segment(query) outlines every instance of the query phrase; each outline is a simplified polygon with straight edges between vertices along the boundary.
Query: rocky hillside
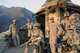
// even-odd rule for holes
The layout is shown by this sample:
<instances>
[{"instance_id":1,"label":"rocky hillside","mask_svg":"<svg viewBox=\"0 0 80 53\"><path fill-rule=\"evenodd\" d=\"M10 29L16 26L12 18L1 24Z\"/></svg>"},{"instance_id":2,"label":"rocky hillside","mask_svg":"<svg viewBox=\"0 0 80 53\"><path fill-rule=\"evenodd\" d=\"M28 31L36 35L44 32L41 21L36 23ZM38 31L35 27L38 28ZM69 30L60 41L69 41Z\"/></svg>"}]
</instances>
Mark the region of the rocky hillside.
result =
<instances>
[{"instance_id":1,"label":"rocky hillside","mask_svg":"<svg viewBox=\"0 0 80 53\"><path fill-rule=\"evenodd\" d=\"M33 18L33 13L30 11L24 8L20 7L15 7L7 8L9 7L0 6L0 32L6 31L8 29L9 25L10 23L11 25L11 22L14 18L17 19L18 28L20 28L27 23L27 19L30 18L34 23L36 21L34 17Z\"/></svg>"}]
</instances>

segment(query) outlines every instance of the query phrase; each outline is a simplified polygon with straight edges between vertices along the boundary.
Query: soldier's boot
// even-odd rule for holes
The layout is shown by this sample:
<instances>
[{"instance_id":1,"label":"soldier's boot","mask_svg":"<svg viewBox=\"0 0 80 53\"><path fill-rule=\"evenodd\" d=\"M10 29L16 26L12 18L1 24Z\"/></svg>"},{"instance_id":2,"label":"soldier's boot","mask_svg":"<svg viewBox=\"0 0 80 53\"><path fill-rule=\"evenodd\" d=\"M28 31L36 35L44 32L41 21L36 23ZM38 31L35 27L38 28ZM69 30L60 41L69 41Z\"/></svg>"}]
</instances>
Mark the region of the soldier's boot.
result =
<instances>
[{"instance_id":1,"label":"soldier's boot","mask_svg":"<svg viewBox=\"0 0 80 53\"><path fill-rule=\"evenodd\" d=\"M37 53L37 50L35 49L33 49L33 53Z\"/></svg>"},{"instance_id":2,"label":"soldier's boot","mask_svg":"<svg viewBox=\"0 0 80 53\"><path fill-rule=\"evenodd\" d=\"M24 53L28 53L28 48L25 48Z\"/></svg>"}]
</instances>

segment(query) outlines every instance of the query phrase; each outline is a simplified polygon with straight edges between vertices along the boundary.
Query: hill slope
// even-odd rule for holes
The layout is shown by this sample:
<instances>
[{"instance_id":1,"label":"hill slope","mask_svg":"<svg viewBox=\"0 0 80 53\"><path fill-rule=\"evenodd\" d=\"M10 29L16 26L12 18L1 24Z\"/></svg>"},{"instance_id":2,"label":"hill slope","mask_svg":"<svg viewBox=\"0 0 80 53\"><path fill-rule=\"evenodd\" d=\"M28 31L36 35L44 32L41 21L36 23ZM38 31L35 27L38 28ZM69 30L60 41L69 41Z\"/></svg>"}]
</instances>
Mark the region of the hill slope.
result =
<instances>
[{"instance_id":1,"label":"hill slope","mask_svg":"<svg viewBox=\"0 0 80 53\"><path fill-rule=\"evenodd\" d=\"M0 32L6 31L11 23L11 22L14 18L17 19L17 23L19 28L26 24L27 22L28 17L29 18L34 22L36 21L34 17L33 18L33 13L30 11L24 8L20 7L13 7L9 8L2 6L0 6Z\"/></svg>"}]
</instances>

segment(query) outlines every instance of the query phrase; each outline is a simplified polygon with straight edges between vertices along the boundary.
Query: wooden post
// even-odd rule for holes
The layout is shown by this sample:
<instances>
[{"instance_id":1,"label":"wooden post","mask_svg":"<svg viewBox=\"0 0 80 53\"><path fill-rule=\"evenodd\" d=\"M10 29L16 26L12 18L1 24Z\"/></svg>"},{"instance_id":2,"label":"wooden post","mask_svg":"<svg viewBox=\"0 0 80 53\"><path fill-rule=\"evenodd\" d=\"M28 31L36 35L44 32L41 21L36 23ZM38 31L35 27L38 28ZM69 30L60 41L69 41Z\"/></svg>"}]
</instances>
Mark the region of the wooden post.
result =
<instances>
[{"instance_id":1,"label":"wooden post","mask_svg":"<svg viewBox=\"0 0 80 53\"><path fill-rule=\"evenodd\" d=\"M45 37L46 35L46 25L49 19L48 16L49 15L49 11L47 7L46 6L45 13Z\"/></svg>"}]
</instances>

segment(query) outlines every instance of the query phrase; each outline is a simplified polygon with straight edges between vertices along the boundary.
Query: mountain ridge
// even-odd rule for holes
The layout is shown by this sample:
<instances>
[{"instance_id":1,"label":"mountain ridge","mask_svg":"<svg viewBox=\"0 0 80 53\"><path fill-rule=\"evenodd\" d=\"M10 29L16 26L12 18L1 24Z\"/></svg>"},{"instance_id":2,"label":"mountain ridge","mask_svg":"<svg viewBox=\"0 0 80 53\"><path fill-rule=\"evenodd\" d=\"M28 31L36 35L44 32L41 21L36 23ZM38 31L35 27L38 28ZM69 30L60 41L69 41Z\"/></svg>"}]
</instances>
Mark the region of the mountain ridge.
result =
<instances>
[{"instance_id":1,"label":"mountain ridge","mask_svg":"<svg viewBox=\"0 0 80 53\"><path fill-rule=\"evenodd\" d=\"M18 28L19 28L26 24L27 22L28 17L30 19L34 22L37 20L34 18L34 13L25 8L21 7L9 7L9 8L4 6L0 6L0 30L1 28L0 32L4 32L4 31L8 30L9 26L12 22L13 19L17 19Z\"/></svg>"}]
</instances>

